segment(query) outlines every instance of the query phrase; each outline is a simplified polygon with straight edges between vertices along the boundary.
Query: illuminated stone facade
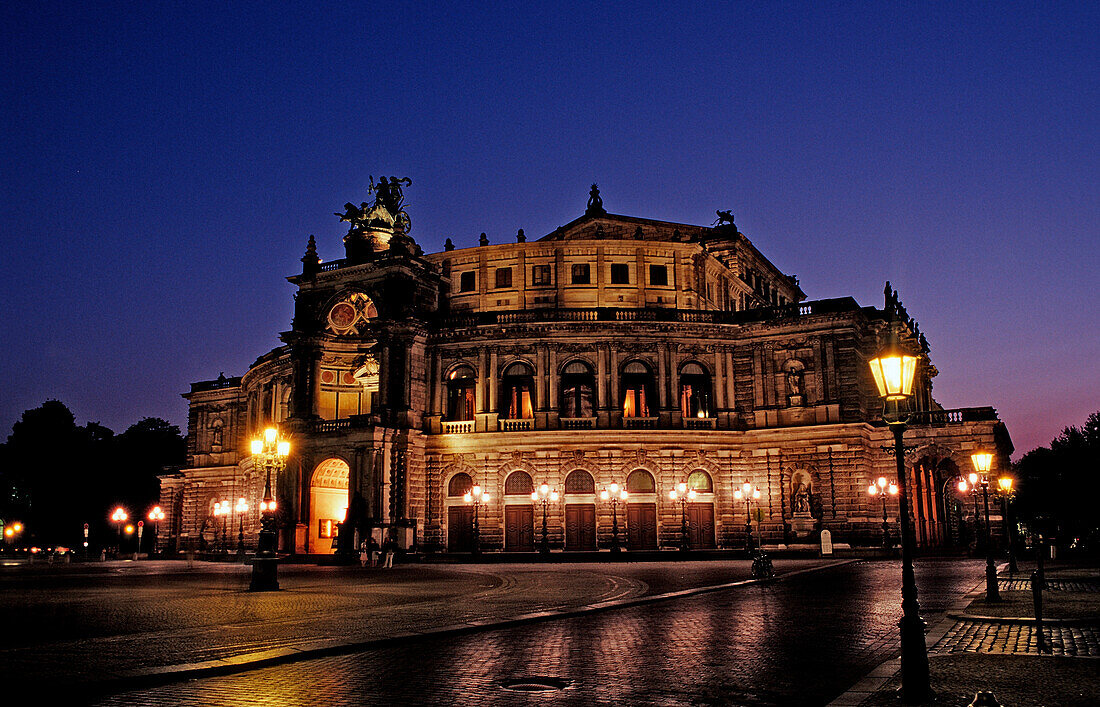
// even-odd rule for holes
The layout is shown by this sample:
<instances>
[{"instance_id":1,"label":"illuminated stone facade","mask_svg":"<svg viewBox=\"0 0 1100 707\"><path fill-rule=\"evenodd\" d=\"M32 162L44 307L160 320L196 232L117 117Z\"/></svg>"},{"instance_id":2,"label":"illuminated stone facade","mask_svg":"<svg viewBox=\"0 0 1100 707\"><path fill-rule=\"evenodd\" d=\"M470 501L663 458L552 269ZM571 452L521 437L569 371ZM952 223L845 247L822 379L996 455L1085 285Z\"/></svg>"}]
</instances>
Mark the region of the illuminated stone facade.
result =
<instances>
[{"instance_id":1,"label":"illuminated stone facade","mask_svg":"<svg viewBox=\"0 0 1100 707\"><path fill-rule=\"evenodd\" d=\"M1004 468L1013 447L993 408L942 409L931 397L933 368L926 344L892 292L881 310L844 298L807 301L794 278L780 273L732 223L703 227L607 214L597 197L583 216L537 240L488 245L424 254L401 228L378 222L352 229L345 239L347 258L322 264L311 239L296 285L295 315L283 345L259 358L243 376L195 383L189 393L189 467L162 478L162 501L175 542L214 544L213 503L244 495L255 507L264 483L248 457L248 441L271 423L292 440L292 457L277 482L281 550L325 554L375 529L393 529L400 543L429 552L472 548L472 507L462 496L475 483L490 495L477 514L482 550L532 551L542 540L542 507L532 501L531 490L544 482L562 495L548 506L547 539L553 550L605 550L612 542L612 506L599 493L614 482L627 487L630 497L614 511L623 547L637 550L681 547L685 518L692 549L745 547L747 507L732 495L746 480L760 489L763 520L752 525L766 544L811 545L825 528L839 546L881 543L882 506L866 489L879 475L895 479L889 434L866 362L883 343L889 314L898 319L904 345L921 357L916 414L905 439L915 528L921 545L960 544L970 507L955 504L952 481L979 446L996 454L995 468ZM697 491L686 506L667 495L682 481ZM245 545L254 546L258 522L253 513L244 519ZM896 499L890 498L886 513L896 540ZM235 544L236 518L227 535Z\"/></svg>"}]
</instances>

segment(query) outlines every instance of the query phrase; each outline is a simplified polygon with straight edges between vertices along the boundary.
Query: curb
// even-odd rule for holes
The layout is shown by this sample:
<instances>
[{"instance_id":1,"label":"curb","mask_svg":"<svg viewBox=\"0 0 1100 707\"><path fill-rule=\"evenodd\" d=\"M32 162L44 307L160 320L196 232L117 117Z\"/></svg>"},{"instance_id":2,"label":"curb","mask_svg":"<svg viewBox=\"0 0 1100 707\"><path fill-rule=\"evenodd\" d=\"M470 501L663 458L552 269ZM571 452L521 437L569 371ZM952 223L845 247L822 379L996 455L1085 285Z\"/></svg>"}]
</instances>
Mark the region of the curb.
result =
<instances>
[{"instance_id":1,"label":"curb","mask_svg":"<svg viewBox=\"0 0 1100 707\"><path fill-rule=\"evenodd\" d=\"M1033 624L1037 621L1032 617L1002 617L979 615L973 615L960 612L950 612L946 614L951 619L984 623L1019 624ZM1100 617L1085 617L1083 618L1069 618L1061 619L1043 618L1042 623L1046 625L1091 625L1100 623Z\"/></svg>"},{"instance_id":2,"label":"curb","mask_svg":"<svg viewBox=\"0 0 1100 707\"><path fill-rule=\"evenodd\" d=\"M504 629L551 620L577 617L598 612L649 604L755 584L768 584L804 574L821 571L859 562L858 558L835 561L824 565L797 570L769 579L748 579L645 596L601 602L563 610L549 609L496 620L487 619L439 627L421 632L413 631L398 632L388 636L362 641L331 640L310 642L299 646L288 646L207 661L160 666L124 671L92 683L76 683L63 689L71 693L77 693L86 700L126 691L186 680L240 673L266 667L387 647L405 642L457 636L491 630Z\"/></svg>"}]
</instances>

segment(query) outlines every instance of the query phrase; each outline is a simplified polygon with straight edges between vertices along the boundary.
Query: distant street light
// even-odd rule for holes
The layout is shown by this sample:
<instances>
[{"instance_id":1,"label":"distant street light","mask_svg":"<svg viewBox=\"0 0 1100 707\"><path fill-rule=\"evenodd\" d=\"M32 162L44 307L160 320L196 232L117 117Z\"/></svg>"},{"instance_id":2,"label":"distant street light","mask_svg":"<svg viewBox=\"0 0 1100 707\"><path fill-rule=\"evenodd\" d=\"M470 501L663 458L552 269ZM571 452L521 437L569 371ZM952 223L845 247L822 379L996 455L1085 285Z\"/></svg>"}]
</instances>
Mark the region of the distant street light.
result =
<instances>
[{"instance_id":1,"label":"distant street light","mask_svg":"<svg viewBox=\"0 0 1100 707\"><path fill-rule=\"evenodd\" d=\"M473 508L472 528L473 542L472 554L480 554L480 507L490 501L490 494L486 492L478 485L474 485L468 492L464 494L463 499L466 503L471 503Z\"/></svg>"},{"instance_id":2,"label":"distant street light","mask_svg":"<svg viewBox=\"0 0 1100 707\"><path fill-rule=\"evenodd\" d=\"M250 587L250 591L271 591L278 590L277 566L275 523L276 501L272 494L271 479L273 470L277 474L285 468L290 451L289 441L279 439L278 430L272 427L265 430L263 438L251 441L251 449L254 464L264 469L266 473L264 494L260 504L261 518L261 529L259 535L256 556L253 560L253 569Z\"/></svg>"},{"instance_id":3,"label":"distant street light","mask_svg":"<svg viewBox=\"0 0 1100 707\"><path fill-rule=\"evenodd\" d=\"M675 488L669 491L669 498L674 502L679 501L681 508L681 551L686 552L690 550L690 540L689 529L686 514L686 506L689 501L694 501L697 495L696 489L692 488L690 490L685 482L679 482Z\"/></svg>"},{"instance_id":4,"label":"distant street light","mask_svg":"<svg viewBox=\"0 0 1100 707\"><path fill-rule=\"evenodd\" d=\"M738 501L744 500L746 508L746 551L751 555L753 551L752 524L751 503L753 500L759 501L761 494L760 490L747 481L745 481L740 488L734 490L734 498ZM758 544L762 546L762 542L759 536L759 521L757 526Z\"/></svg>"},{"instance_id":5,"label":"distant street light","mask_svg":"<svg viewBox=\"0 0 1100 707\"><path fill-rule=\"evenodd\" d=\"M239 522L238 539L238 545L237 549L238 559L243 561L245 555L243 525L243 519L244 515L249 509L248 503L244 497L240 497L237 502L235 509L238 515Z\"/></svg>"},{"instance_id":6,"label":"distant street light","mask_svg":"<svg viewBox=\"0 0 1100 707\"><path fill-rule=\"evenodd\" d=\"M117 552L120 553L122 548L123 530L123 524L128 518L127 512L121 507L117 507L111 516L111 520L116 523L118 530L118 535L119 539Z\"/></svg>"},{"instance_id":7,"label":"distant street light","mask_svg":"<svg viewBox=\"0 0 1100 707\"><path fill-rule=\"evenodd\" d=\"M614 554L620 552L619 529L617 518L617 506L619 502L625 503L628 497L628 493L626 489L620 487L617 483L613 483L607 488L602 490L600 494L601 500L611 502L613 526L612 526L613 536L611 550Z\"/></svg>"},{"instance_id":8,"label":"distant street light","mask_svg":"<svg viewBox=\"0 0 1100 707\"><path fill-rule=\"evenodd\" d=\"M883 537L882 542L884 550L888 552L892 551L892 542L890 537L887 510L887 497L898 494L899 490L896 483L888 482L886 477L879 477L876 483L869 485L868 492L871 496L880 496L882 503L882 513L883 517L882 526Z\"/></svg>"},{"instance_id":9,"label":"distant street light","mask_svg":"<svg viewBox=\"0 0 1100 707\"><path fill-rule=\"evenodd\" d=\"M152 551L154 555L158 553L159 527L160 521L164 519L165 515L160 506L155 506L148 514L149 519L154 525Z\"/></svg>"},{"instance_id":10,"label":"distant street light","mask_svg":"<svg viewBox=\"0 0 1100 707\"><path fill-rule=\"evenodd\" d=\"M542 539L540 547L540 552L544 555L548 555L550 550L548 540L548 525L547 520L548 506L550 502L557 502L559 498L558 492L545 483L542 483L532 495L532 500L542 505Z\"/></svg>"},{"instance_id":11,"label":"distant street light","mask_svg":"<svg viewBox=\"0 0 1100 707\"><path fill-rule=\"evenodd\" d=\"M1014 479L1009 476L1001 476L998 480L998 491L1002 504L1002 514L1006 528L1006 538L1008 546L1009 571L1011 576L1019 571L1015 551L1016 540L1015 535L1016 530L1014 517L1010 516L1011 510L1011 505L1014 495L1013 487Z\"/></svg>"},{"instance_id":12,"label":"distant street light","mask_svg":"<svg viewBox=\"0 0 1100 707\"><path fill-rule=\"evenodd\" d=\"M972 454L971 458L976 471L980 476L978 482L982 490L985 515L986 543L986 602L996 602L1000 599L996 569L994 560L988 497L989 481L989 473L991 469L993 454L986 452L979 451Z\"/></svg>"},{"instance_id":13,"label":"distant street light","mask_svg":"<svg viewBox=\"0 0 1100 707\"><path fill-rule=\"evenodd\" d=\"M899 513L902 553L902 602L903 616L900 623L902 699L907 703L926 702L930 694L929 672L924 622L920 618L913 564L913 547L916 541L910 534L908 500L903 437L911 412L910 405L918 359L901 349L897 342L893 308L889 314L887 342L882 351L868 363L883 404L883 418L894 435L894 451L899 489Z\"/></svg>"}]
</instances>

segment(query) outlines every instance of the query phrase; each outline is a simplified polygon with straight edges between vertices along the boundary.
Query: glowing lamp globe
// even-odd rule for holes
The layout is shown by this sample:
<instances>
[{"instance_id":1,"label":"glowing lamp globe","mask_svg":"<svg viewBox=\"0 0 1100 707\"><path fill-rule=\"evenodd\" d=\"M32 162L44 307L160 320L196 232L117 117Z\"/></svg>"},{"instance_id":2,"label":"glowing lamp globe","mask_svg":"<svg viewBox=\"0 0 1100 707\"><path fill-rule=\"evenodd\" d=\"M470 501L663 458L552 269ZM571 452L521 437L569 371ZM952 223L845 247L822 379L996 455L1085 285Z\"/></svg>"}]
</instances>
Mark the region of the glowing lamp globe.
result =
<instances>
[{"instance_id":1,"label":"glowing lamp globe","mask_svg":"<svg viewBox=\"0 0 1100 707\"><path fill-rule=\"evenodd\" d=\"M986 474L990 471L992 462L993 455L991 453L978 451L972 454L971 456L974 467L977 472L981 474Z\"/></svg>"},{"instance_id":2,"label":"glowing lamp globe","mask_svg":"<svg viewBox=\"0 0 1100 707\"><path fill-rule=\"evenodd\" d=\"M869 361L870 368L880 397L887 401L900 401L908 399L912 394L912 388L918 359L906 353L899 348L896 343L891 342L874 358Z\"/></svg>"}]
</instances>

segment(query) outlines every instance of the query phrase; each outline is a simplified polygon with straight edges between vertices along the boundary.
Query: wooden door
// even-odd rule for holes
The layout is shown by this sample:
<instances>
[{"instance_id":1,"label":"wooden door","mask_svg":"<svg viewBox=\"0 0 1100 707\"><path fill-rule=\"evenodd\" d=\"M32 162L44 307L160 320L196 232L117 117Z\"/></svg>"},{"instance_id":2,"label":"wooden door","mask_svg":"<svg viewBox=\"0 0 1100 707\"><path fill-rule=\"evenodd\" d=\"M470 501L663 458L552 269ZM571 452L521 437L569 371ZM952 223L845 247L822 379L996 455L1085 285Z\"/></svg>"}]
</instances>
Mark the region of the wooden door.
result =
<instances>
[{"instance_id":1,"label":"wooden door","mask_svg":"<svg viewBox=\"0 0 1100 707\"><path fill-rule=\"evenodd\" d=\"M691 549L709 549L715 547L714 506L710 503L688 503L687 508L687 516L690 545Z\"/></svg>"},{"instance_id":2,"label":"wooden door","mask_svg":"<svg viewBox=\"0 0 1100 707\"><path fill-rule=\"evenodd\" d=\"M529 552L534 550L533 533L534 509L533 505L507 505L505 509L505 550L512 552Z\"/></svg>"},{"instance_id":3,"label":"wooden door","mask_svg":"<svg viewBox=\"0 0 1100 707\"><path fill-rule=\"evenodd\" d=\"M631 550L652 550L657 549L657 538L656 505L651 503L627 503L626 507L627 533L627 547Z\"/></svg>"},{"instance_id":4,"label":"wooden door","mask_svg":"<svg viewBox=\"0 0 1100 707\"><path fill-rule=\"evenodd\" d=\"M566 526L565 549L575 551L596 550L595 504L567 504L565 511Z\"/></svg>"},{"instance_id":5,"label":"wooden door","mask_svg":"<svg viewBox=\"0 0 1100 707\"><path fill-rule=\"evenodd\" d=\"M453 506L448 509L448 551L453 552L471 552L473 548L473 508L469 506Z\"/></svg>"}]
</instances>

